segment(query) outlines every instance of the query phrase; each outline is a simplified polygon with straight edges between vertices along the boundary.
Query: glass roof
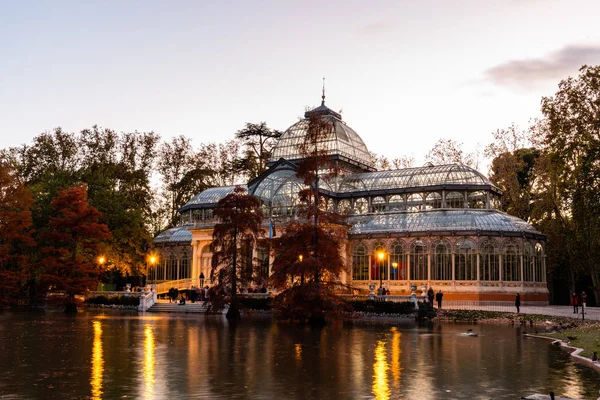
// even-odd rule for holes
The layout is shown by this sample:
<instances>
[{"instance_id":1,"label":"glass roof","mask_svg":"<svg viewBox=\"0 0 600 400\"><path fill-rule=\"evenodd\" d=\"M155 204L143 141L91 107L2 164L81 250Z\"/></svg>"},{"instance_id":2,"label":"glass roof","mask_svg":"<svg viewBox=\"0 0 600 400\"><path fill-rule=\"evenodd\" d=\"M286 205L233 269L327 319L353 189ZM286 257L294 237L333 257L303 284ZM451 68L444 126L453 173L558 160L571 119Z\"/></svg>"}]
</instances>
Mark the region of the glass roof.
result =
<instances>
[{"instance_id":1,"label":"glass roof","mask_svg":"<svg viewBox=\"0 0 600 400\"><path fill-rule=\"evenodd\" d=\"M319 150L324 151L329 155L337 155L345 157L358 163L363 166L372 167L372 158L364 142L356 132L337 117L338 114L333 112L327 108L326 111L320 112L321 116L330 126L330 130L325 138L322 139L318 145ZM309 119L302 119L287 129L281 137L273 150L271 161L276 161L281 158L288 160L294 160L306 157L300 153L299 147L304 141L306 136L309 124ZM326 106L322 106L308 113L315 112L321 108Z\"/></svg>"},{"instance_id":2,"label":"glass roof","mask_svg":"<svg viewBox=\"0 0 600 400\"><path fill-rule=\"evenodd\" d=\"M342 182L340 186L339 192L367 191L378 190L411 188L429 186L458 184L463 185L493 185L484 175L469 167L461 164L449 164L447 165L431 166L385 171L358 173L347 176Z\"/></svg>"},{"instance_id":3,"label":"glass roof","mask_svg":"<svg viewBox=\"0 0 600 400\"><path fill-rule=\"evenodd\" d=\"M191 243L192 237L192 233L188 229L189 226L181 226L169 229L162 232L154 238L154 243Z\"/></svg>"},{"instance_id":4,"label":"glass roof","mask_svg":"<svg viewBox=\"0 0 600 400\"><path fill-rule=\"evenodd\" d=\"M407 212L388 214L375 214L349 217L348 221L352 226L349 234L360 234L382 232L407 232L467 231L525 232L535 234L540 234L535 228L519 218L493 210L470 210L433 210L414 212Z\"/></svg>"},{"instance_id":5,"label":"glass roof","mask_svg":"<svg viewBox=\"0 0 600 400\"><path fill-rule=\"evenodd\" d=\"M287 207L297 204L298 193L304 186L302 181L296 176L296 172L291 169L278 169L269 174L254 186L250 188L250 194L259 198L264 202L274 206Z\"/></svg>"},{"instance_id":6,"label":"glass roof","mask_svg":"<svg viewBox=\"0 0 600 400\"><path fill-rule=\"evenodd\" d=\"M247 189L247 185L232 185L234 186L215 187L207 189L196 195L180 209L183 210L190 208L197 205L205 205L216 204L220 200L229 194L233 192L236 186L239 186L243 188Z\"/></svg>"}]
</instances>

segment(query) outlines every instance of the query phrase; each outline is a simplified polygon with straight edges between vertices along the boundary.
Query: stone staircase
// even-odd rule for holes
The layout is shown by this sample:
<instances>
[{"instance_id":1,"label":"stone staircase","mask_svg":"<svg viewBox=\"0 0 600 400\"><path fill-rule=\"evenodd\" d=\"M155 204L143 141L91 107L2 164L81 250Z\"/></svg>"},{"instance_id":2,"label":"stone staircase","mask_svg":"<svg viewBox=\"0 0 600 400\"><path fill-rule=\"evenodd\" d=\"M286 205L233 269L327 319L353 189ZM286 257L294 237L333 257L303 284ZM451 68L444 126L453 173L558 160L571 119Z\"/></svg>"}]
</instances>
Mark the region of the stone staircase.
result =
<instances>
[{"instance_id":1,"label":"stone staircase","mask_svg":"<svg viewBox=\"0 0 600 400\"><path fill-rule=\"evenodd\" d=\"M150 312L178 313L194 313L205 314L208 307L208 302L198 302L194 303L188 302L184 305L180 305L177 303L159 302L152 305L147 311Z\"/></svg>"}]
</instances>

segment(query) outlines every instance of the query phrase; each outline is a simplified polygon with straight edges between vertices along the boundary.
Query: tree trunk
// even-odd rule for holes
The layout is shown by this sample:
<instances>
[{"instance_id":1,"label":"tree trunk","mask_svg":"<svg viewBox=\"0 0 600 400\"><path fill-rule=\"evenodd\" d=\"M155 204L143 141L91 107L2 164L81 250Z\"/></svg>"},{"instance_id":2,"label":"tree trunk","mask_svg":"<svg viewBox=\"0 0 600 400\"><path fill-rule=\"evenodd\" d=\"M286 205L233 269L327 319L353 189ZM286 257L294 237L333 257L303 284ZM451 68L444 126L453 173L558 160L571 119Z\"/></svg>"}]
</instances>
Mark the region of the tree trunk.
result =
<instances>
[{"instance_id":1,"label":"tree trunk","mask_svg":"<svg viewBox=\"0 0 600 400\"><path fill-rule=\"evenodd\" d=\"M65 308L64 312L67 314L76 314L78 313L77 306L74 295L69 295L68 300L69 301L65 304Z\"/></svg>"},{"instance_id":2,"label":"tree trunk","mask_svg":"<svg viewBox=\"0 0 600 400\"><path fill-rule=\"evenodd\" d=\"M231 297L230 306L228 311L225 317L230 320L235 319L241 319L237 298L237 235L237 225L234 229L233 246L232 266L231 285Z\"/></svg>"}]
</instances>

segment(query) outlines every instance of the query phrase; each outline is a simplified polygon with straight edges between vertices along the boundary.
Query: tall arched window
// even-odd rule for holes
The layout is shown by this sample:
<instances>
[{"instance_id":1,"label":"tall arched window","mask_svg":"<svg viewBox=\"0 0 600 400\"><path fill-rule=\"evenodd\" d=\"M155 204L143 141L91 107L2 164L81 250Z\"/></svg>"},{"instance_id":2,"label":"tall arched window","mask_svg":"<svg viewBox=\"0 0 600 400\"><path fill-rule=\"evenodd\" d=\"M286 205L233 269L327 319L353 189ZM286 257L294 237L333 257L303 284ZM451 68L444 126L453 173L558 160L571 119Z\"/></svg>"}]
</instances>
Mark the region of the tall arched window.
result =
<instances>
[{"instance_id":1,"label":"tall arched window","mask_svg":"<svg viewBox=\"0 0 600 400\"><path fill-rule=\"evenodd\" d=\"M521 281L520 272L520 263L518 251L516 245L511 244L506 246L503 259L503 281Z\"/></svg>"},{"instance_id":2,"label":"tall arched window","mask_svg":"<svg viewBox=\"0 0 600 400\"><path fill-rule=\"evenodd\" d=\"M456 271L456 280L477 280L477 253L475 244L470 240L465 240L458 244L457 248L455 265Z\"/></svg>"},{"instance_id":3,"label":"tall arched window","mask_svg":"<svg viewBox=\"0 0 600 400\"><path fill-rule=\"evenodd\" d=\"M425 209L437 209L442 207L442 197L439 193L435 192L432 192L427 194L425 204Z\"/></svg>"},{"instance_id":4,"label":"tall arched window","mask_svg":"<svg viewBox=\"0 0 600 400\"><path fill-rule=\"evenodd\" d=\"M169 280L177 280L178 278L178 271L177 267L178 261L174 256L171 256L168 261L167 266L167 274L166 279Z\"/></svg>"},{"instance_id":5,"label":"tall arched window","mask_svg":"<svg viewBox=\"0 0 600 400\"><path fill-rule=\"evenodd\" d=\"M446 208L464 208L464 197L462 193L458 192L450 192L446 193L445 198Z\"/></svg>"},{"instance_id":6,"label":"tall arched window","mask_svg":"<svg viewBox=\"0 0 600 400\"><path fill-rule=\"evenodd\" d=\"M422 209L423 207L423 199L422 195L417 193L412 193L414 194L409 195L407 199L407 208L405 208L409 211L417 211Z\"/></svg>"},{"instance_id":7,"label":"tall arched window","mask_svg":"<svg viewBox=\"0 0 600 400\"><path fill-rule=\"evenodd\" d=\"M383 197L378 196L378 197L373 198L371 202L371 212L375 213L384 212L386 211L386 207L385 200Z\"/></svg>"},{"instance_id":8,"label":"tall arched window","mask_svg":"<svg viewBox=\"0 0 600 400\"><path fill-rule=\"evenodd\" d=\"M359 198L355 200L354 205L354 211L353 209L354 214L363 214L367 213L368 209L368 203L366 199L364 198Z\"/></svg>"},{"instance_id":9,"label":"tall arched window","mask_svg":"<svg viewBox=\"0 0 600 400\"><path fill-rule=\"evenodd\" d=\"M388 206L390 211L403 211L407 208L406 207L403 196L401 195L394 195L389 198Z\"/></svg>"},{"instance_id":10,"label":"tall arched window","mask_svg":"<svg viewBox=\"0 0 600 400\"><path fill-rule=\"evenodd\" d=\"M366 245L362 244L359 244L354 247L353 251L352 268L352 278L354 281L365 280L369 280L369 258L368 251Z\"/></svg>"},{"instance_id":11,"label":"tall arched window","mask_svg":"<svg viewBox=\"0 0 600 400\"><path fill-rule=\"evenodd\" d=\"M523 281L532 282L534 279L534 263L535 259L534 259L531 246L529 243L525 243L523 251Z\"/></svg>"},{"instance_id":12,"label":"tall arched window","mask_svg":"<svg viewBox=\"0 0 600 400\"><path fill-rule=\"evenodd\" d=\"M181 258L179 261L179 275L178 279L186 279L191 278L190 263L189 256L187 251L183 251Z\"/></svg>"},{"instance_id":13,"label":"tall arched window","mask_svg":"<svg viewBox=\"0 0 600 400\"><path fill-rule=\"evenodd\" d=\"M388 256L383 245L376 245L374 249L372 256L371 265L371 280L387 280L388 274L387 275Z\"/></svg>"},{"instance_id":14,"label":"tall arched window","mask_svg":"<svg viewBox=\"0 0 600 400\"><path fill-rule=\"evenodd\" d=\"M344 200L340 200L338 204L338 213L343 214L349 214L351 210L351 208L350 201L346 199L342 199Z\"/></svg>"},{"instance_id":15,"label":"tall arched window","mask_svg":"<svg viewBox=\"0 0 600 400\"><path fill-rule=\"evenodd\" d=\"M544 269L543 264L544 266L543 253L543 248L541 244L540 243L536 243L535 248L535 263L534 261L535 269L535 281L538 282L544 282Z\"/></svg>"},{"instance_id":16,"label":"tall arched window","mask_svg":"<svg viewBox=\"0 0 600 400\"><path fill-rule=\"evenodd\" d=\"M399 242L395 242L391 247L390 258L390 280L407 280L406 259L406 255L404 250L404 246Z\"/></svg>"},{"instance_id":17,"label":"tall arched window","mask_svg":"<svg viewBox=\"0 0 600 400\"><path fill-rule=\"evenodd\" d=\"M431 273L432 274L431 279L434 280L452 280L452 264L450 248L449 244L442 242L436 244L433 248L432 262Z\"/></svg>"},{"instance_id":18,"label":"tall arched window","mask_svg":"<svg viewBox=\"0 0 600 400\"><path fill-rule=\"evenodd\" d=\"M494 247L491 243L487 243L482 247L480 256L481 268L481 280L490 281L499 281L499 256L496 252Z\"/></svg>"},{"instance_id":19,"label":"tall arched window","mask_svg":"<svg viewBox=\"0 0 600 400\"><path fill-rule=\"evenodd\" d=\"M425 244L421 241L416 241L411 250L410 257L410 272L411 280L428 280L427 271L427 254Z\"/></svg>"}]
</instances>

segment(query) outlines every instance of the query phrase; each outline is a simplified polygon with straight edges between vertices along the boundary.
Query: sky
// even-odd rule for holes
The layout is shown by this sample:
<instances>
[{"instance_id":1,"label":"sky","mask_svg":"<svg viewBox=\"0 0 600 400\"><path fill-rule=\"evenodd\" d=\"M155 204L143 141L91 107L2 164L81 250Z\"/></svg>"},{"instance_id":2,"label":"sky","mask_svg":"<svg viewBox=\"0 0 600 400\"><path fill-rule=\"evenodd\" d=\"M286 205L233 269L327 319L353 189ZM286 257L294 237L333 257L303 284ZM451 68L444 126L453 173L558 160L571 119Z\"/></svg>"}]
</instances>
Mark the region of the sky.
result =
<instances>
[{"instance_id":1,"label":"sky","mask_svg":"<svg viewBox=\"0 0 600 400\"><path fill-rule=\"evenodd\" d=\"M361 136L370 151L390 157L412 156L420 166L426 154L440 138L462 141L467 152L482 148L492 141L492 132L515 123L524 129L533 118L539 117L541 96L553 96L561 79L577 75L581 64L600 65L599 0L513 0L311 1L132 1L22 1L0 0L0 149L30 142L36 136L59 126L72 133L96 125L121 132L153 130L167 139L180 134L192 138L194 144L228 141L247 122L265 121L271 128L284 130L299 119L307 108L320 105L323 76L326 88L326 104L335 111L342 111L343 120Z\"/></svg>"}]
</instances>

